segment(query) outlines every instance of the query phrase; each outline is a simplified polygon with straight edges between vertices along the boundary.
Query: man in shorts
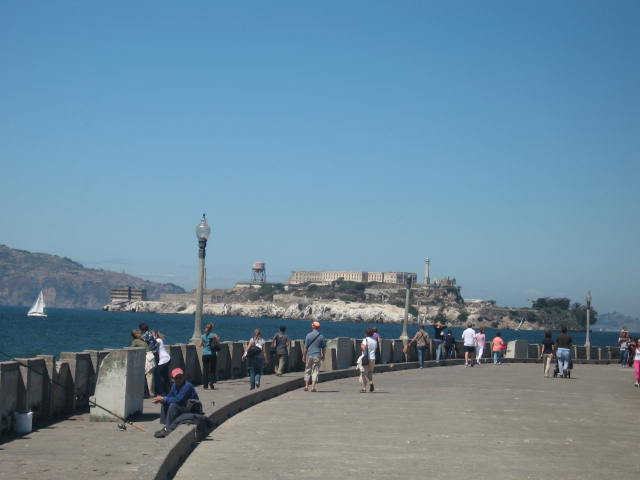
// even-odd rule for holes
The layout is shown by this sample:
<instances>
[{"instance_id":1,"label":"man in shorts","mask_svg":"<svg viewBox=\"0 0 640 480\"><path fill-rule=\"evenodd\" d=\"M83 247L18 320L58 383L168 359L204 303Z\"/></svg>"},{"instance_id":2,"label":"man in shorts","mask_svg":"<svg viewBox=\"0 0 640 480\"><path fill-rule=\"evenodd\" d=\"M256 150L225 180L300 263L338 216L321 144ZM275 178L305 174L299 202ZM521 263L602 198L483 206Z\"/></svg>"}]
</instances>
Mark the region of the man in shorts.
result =
<instances>
[{"instance_id":1,"label":"man in shorts","mask_svg":"<svg viewBox=\"0 0 640 480\"><path fill-rule=\"evenodd\" d=\"M309 391L309 381L312 380L311 391L316 392L316 385L321 362L325 358L326 342L323 336L319 331L320 327L320 323L316 321L312 323L312 331L305 337L302 360L305 364L305 370L304 377L305 385L304 390Z\"/></svg>"},{"instance_id":2,"label":"man in shorts","mask_svg":"<svg viewBox=\"0 0 640 480\"><path fill-rule=\"evenodd\" d=\"M463 331L462 336L464 347L465 367L471 367L473 366L475 351L475 340L476 332L472 327L472 323L467 323L467 328Z\"/></svg>"}]
</instances>

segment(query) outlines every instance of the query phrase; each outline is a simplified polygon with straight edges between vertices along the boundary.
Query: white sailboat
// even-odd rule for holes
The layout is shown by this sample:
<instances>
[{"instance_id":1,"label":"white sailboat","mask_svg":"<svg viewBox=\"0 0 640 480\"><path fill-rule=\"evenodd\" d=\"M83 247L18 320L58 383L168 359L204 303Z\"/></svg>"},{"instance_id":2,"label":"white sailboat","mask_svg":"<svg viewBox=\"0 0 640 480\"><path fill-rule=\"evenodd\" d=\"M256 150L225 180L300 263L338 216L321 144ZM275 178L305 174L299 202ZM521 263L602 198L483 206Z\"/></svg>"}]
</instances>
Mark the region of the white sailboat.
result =
<instances>
[{"instance_id":1,"label":"white sailboat","mask_svg":"<svg viewBox=\"0 0 640 480\"><path fill-rule=\"evenodd\" d=\"M45 312L46 305L44 300L43 291L41 290L35 301L30 309L27 314L27 316L34 317L48 317L44 312Z\"/></svg>"}]
</instances>

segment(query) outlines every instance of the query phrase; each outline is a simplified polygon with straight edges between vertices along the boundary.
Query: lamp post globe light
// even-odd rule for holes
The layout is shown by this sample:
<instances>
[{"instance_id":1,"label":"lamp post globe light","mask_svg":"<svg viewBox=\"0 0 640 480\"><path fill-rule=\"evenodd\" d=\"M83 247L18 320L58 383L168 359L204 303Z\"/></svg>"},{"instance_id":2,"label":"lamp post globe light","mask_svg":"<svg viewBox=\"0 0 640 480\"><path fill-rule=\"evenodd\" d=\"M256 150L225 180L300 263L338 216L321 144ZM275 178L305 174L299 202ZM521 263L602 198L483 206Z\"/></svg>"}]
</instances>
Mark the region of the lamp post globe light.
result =
<instances>
[{"instance_id":1,"label":"lamp post globe light","mask_svg":"<svg viewBox=\"0 0 640 480\"><path fill-rule=\"evenodd\" d=\"M190 341L193 344L198 344L201 338L202 326L203 295L203 291L205 279L205 267L206 245L211 232L211 228L206 221L206 215L203 214L201 221L196 228L196 234L198 241L199 248L198 261L198 281L196 295L196 309L193 336Z\"/></svg>"},{"instance_id":2,"label":"lamp post globe light","mask_svg":"<svg viewBox=\"0 0 640 480\"><path fill-rule=\"evenodd\" d=\"M585 347L587 347L587 359L591 360L590 359L590 309L592 298L590 291L587 293L586 300L587 307L586 314L586 334Z\"/></svg>"}]
</instances>

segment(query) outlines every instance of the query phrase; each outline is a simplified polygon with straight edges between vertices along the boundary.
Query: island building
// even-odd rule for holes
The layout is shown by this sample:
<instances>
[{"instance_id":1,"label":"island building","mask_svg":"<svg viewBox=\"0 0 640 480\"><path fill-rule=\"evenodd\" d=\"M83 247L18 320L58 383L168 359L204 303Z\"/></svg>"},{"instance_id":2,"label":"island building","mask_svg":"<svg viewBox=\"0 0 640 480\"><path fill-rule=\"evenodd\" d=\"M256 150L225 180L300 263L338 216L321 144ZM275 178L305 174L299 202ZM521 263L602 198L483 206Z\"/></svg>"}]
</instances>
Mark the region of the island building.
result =
<instances>
[{"instance_id":1,"label":"island building","mask_svg":"<svg viewBox=\"0 0 640 480\"><path fill-rule=\"evenodd\" d=\"M142 301L147 299L147 289L137 289L130 287L118 287L116 288L112 288L110 292L110 301L113 303L125 302L134 301Z\"/></svg>"},{"instance_id":2,"label":"island building","mask_svg":"<svg viewBox=\"0 0 640 480\"><path fill-rule=\"evenodd\" d=\"M406 272L378 272L356 271L292 271L292 274L288 280L288 283L293 285L307 283L329 284L338 280L362 283L374 282L399 285L404 285L409 277L413 283L417 283L417 274Z\"/></svg>"},{"instance_id":3,"label":"island building","mask_svg":"<svg viewBox=\"0 0 640 480\"><path fill-rule=\"evenodd\" d=\"M208 304L224 302L228 295L232 291L225 289L203 289L203 303ZM160 295L160 301L169 302L175 302L196 303L196 297L197 289L192 291L178 294L170 294L164 293Z\"/></svg>"}]
</instances>

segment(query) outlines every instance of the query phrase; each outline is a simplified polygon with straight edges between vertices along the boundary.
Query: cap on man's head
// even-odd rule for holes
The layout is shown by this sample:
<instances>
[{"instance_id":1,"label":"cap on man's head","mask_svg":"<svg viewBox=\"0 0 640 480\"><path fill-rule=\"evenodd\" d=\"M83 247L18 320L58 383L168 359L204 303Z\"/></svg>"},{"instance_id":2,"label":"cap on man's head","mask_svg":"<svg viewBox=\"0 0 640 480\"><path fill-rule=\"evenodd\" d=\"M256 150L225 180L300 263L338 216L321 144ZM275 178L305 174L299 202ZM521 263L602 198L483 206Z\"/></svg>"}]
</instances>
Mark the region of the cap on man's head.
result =
<instances>
[{"instance_id":1,"label":"cap on man's head","mask_svg":"<svg viewBox=\"0 0 640 480\"><path fill-rule=\"evenodd\" d=\"M316 321L315 320L312 324L312 327L316 328L320 328L320 323Z\"/></svg>"},{"instance_id":2,"label":"cap on man's head","mask_svg":"<svg viewBox=\"0 0 640 480\"><path fill-rule=\"evenodd\" d=\"M176 368L171 371L171 377L174 378L179 375L184 375L184 371L180 368Z\"/></svg>"}]
</instances>

